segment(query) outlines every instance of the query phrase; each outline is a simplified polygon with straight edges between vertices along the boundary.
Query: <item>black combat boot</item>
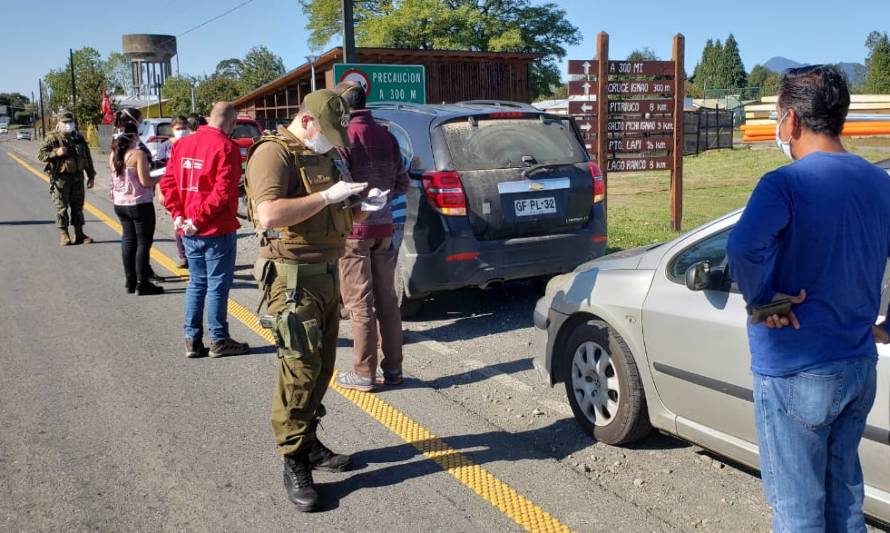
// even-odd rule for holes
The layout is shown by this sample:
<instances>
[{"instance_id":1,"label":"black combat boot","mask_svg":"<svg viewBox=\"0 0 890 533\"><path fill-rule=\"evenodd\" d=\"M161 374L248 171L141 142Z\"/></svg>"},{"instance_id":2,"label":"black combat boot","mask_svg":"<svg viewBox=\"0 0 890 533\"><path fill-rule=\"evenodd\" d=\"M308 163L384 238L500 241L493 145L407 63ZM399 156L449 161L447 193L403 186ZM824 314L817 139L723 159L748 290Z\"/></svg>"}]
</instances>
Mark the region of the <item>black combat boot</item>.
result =
<instances>
[{"instance_id":1,"label":"black combat boot","mask_svg":"<svg viewBox=\"0 0 890 533\"><path fill-rule=\"evenodd\" d=\"M75 238L73 244L77 245L84 244L88 244L93 243L93 239L87 235L83 231L83 225L79 226L74 226Z\"/></svg>"},{"instance_id":2,"label":"black combat boot","mask_svg":"<svg viewBox=\"0 0 890 533\"><path fill-rule=\"evenodd\" d=\"M312 512L318 507L319 501L318 495L315 489L308 457L304 452L299 454L289 455L284 456L284 485L289 499L301 512Z\"/></svg>"},{"instance_id":3,"label":"black combat boot","mask_svg":"<svg viewBox=\"0 0 890 533\"><path fill-rule=\"evenodd\" d=\"M316 433L319 423L319 419L314 419L310 425L310 434L315 434L315 439L309 449L308 455L308 459L312 468L323 471L334 472L344 472L350 470L352 465L351 456L342 454L337 454L325 446L318 438Z\"/></svg>"}]
</instances>

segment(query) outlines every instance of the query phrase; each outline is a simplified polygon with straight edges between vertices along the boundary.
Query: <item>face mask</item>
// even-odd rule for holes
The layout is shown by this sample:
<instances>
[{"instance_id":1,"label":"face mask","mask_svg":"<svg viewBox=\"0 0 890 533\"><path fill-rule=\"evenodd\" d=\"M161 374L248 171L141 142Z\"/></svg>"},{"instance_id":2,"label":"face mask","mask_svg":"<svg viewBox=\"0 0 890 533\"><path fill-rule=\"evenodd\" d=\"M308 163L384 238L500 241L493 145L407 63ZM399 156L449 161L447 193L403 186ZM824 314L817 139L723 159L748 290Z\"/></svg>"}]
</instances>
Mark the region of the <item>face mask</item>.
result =
<instances>
[{"instance_id":1,"label":"face mask","mask_svg":"<svg viewBox=\"0 0 890 533\"><path fill-rule=\"evenodd\" d=\"M76 125L72 122L63 122L61 125L61 131L64 133L73 133L76 129Z\"/></svg>"},{"instance_id":2,"label":"face mask","mask_svg":"<svg viewBox=\"0 0 890 533\"><path fill-rule=\"evenodd\" d=\"M180 139L186 136L190 133L190 131L186 129L179 129L177 130L173 130L173 134L176 139Z\"/></svg>"},{"instance_id":3,"label":"face mask","mask_svg":"<svg viewBox=\"0 0 890 533\"><path fill-rule=\"evenodd\" d=\"M791 151L790 138L788 142L782 141L780 133L780 127L783 122L788 115L788 111L786 111L777 123L775 135L775 141L777 146L785 155L788 159L794 161L794 159Z\"/></svg>"},{"instance_id":4,"label":"face mask","mask_svg":"<svg viewBox=\"0 0 890 533\"><path fill-rule=\"evenodd\" d=\"M335 147L324 135L316 125L313 129L317 129L317 134L311 139L307 137L304 141L305 146L317 154L325 154Z\"/></svg>"}]
</instances>

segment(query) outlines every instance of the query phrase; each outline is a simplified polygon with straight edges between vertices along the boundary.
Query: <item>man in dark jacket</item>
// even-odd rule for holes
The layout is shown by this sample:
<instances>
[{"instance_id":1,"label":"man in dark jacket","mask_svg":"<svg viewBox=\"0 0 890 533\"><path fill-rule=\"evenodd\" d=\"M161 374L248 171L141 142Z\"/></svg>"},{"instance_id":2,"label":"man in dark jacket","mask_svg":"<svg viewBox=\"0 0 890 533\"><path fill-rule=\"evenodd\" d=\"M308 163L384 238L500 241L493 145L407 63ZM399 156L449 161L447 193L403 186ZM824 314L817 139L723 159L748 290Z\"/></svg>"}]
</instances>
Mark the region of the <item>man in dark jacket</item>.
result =
<instances>
[{"instance_id":1,"label":"man in dark jacket","mask_svg":"<svg viewBox=\"0 0 890 533\"><path fill-rule=\"evenodd\" d=\"M354 182L368 182L367 198L362 206L363 217L357 219L347 240L345 253L339 262L342 299L351 317L354 342L354 368L339 375L336 383L344 388L368 392L374 390L375 384L398 385L402 379L402 326L394 283L396 252L392 242L393 226L391 202L392 194L407 192L409 185L409 178L403 165L398 143L388 130L375 122L369 110L365 109L366 93L360 85L344 81L336 90L351 108L348 135L351 147L341 150ZM378 330L383 354L378 375Z\"/></svg>"}]
</instances>

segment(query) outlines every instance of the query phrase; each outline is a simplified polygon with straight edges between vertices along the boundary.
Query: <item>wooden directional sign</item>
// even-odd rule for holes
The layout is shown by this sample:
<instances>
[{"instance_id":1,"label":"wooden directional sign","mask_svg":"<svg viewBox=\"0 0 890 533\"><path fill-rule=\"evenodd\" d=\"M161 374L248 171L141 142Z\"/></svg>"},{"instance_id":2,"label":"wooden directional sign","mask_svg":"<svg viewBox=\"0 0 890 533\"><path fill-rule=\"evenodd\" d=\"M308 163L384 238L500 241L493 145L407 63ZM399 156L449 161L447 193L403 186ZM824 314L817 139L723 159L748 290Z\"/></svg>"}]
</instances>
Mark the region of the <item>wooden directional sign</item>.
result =
<instances>
[{"instance_id":1,"label":"wooden directional sign","mask_svg":"<svg viewBox=\"0 0 890 533\"><path fill-rule=\"evenodd\" d=\"M568 88L568 92L569 96L578 96L578 95L595 97L598 86L597 81L569 81Z\"/></svg>"},{"instance_id":2,"label":"wooden directional sign","mask_svg":"<svg viewBox=\"0 0 890 533\"><path fill-rule=\"evenodd\" d=\"M597 111L597 106L595 100L591 101L581 100L580 101L570 100L568 103L568 113L571 115L595 115Z\"/></svg>"},{"instance_id":3,"label":"wooden directional sign","mask_svg":"<svg viewBox=\"0 0 890 533\"><path fill-rule=\"evenodd\" d=\"M608 74L618 76L673 76L674 72L674 65L672 61L608 61ZM571 75L571 66L569 72Z\"/></svg>"},{"instance_id":4,"label":"wooden directional sign","mask_svg":"<svg viewBox=\"0 0 890 533\"><path fill-rule=\"evenodd\" d=\"M658 80L654 81L648 80L632 80L630 81L609 81L607 84L607 90L609 94L643 95L647 94L673 94L675 84L674 80ZM571 87L569 93L571 95Z\"/></svg>"},{"instance_id":5,"label":"wooden directional sign","mask_svg":"<svg viewBox=\"0 0 890 533\"><path fill-rule=\"evenodd\" d=\"M670 170L672 167L673 159L670 155L666 157L643 157L617 158L609 159L606 166L606 170L610 172L650 171L657 170Z\"/></svg>"},{"instance_id":6,"label":"wooden directional sign","mask_svg":"<svg viewBox=\"0 0 890 533\"><path fill-rule=\"evenodd\" d=\"M592 76L596 75L598 64L598 60L568 60L568 75L585 75Z\"/></svg>"},{"instance_id":7,"label":"wooden directional sign","mask_svg":"<svg viewBox=\"0 0 890 533\"><path fill-rule=\"evenodd\" d=\"M611 153L637 153L663 151L671 150L673 141L671 137L626 137L617 139L608 139L608 151Z\"/></svg>"},{"instance_id":8,"label":"wooden directional sign","mask_svg":"<svg viewBox=\"0 0 890 533\"><path fill-rule=\"evenodd\" d=\"M647 99L645 100L632 100L610 101L608 107L608 111L610 115L618 114L622 115L649 114L666 114L673 113L675 105L673 99ZM572 108L570 102L569 112L572 113Z\"/></svg>"},{"instance_id":9,"label":"wooden directional sign","mask_svg":"<svg viewBox=\"0 0 890 533\"><path fill-rule=\"evenodd\" d=\"M581 131L582 135L586 134L595 135L596 129L596 117L586 116L575 116L573 118L577 127Z\"/></svg>"},{"instance_id":10,"label":"wooden directional sign","mask_svg":"<svg viewBox=\"0 0 890 533\"><path fill-rule=\"evenodd\" d=\"M631 119L627 118L617 119L610 118L607 124L607 132L612 133L661 133L672 132L674 127L673 119Z\"/></svg>"}]
</instances>

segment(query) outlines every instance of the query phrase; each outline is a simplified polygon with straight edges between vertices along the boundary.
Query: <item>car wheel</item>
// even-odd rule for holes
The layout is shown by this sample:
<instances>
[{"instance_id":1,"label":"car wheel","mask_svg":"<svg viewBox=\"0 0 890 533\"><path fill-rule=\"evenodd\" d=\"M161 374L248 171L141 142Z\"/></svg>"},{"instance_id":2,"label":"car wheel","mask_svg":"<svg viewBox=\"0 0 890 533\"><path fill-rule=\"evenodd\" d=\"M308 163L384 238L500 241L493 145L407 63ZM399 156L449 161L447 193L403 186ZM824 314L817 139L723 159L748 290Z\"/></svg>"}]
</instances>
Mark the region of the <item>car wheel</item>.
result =
<instances>
[{"instance_id":1,"label":"car wheel","mask_svg":"<svg viewBox=\"0 0 890 533\"><path fill-rule=\"evenodd\" d=\"M414 316L420 312L423 304L423 299L418 299L410 298L406 289L406 281L404 277L403 269L397 265L395 273L395 277L394 281L401 318L409 318Z\"/></svg>"},{"instance_id":2,"label":"car wheel","mask_svg":"<svg viewBox=\"0 0 890 533\"><path fill-rule=\"evenodd\" d=\"M570 334L563 351L564 382L569 403L576 419L583 429L597 440L612 445L618 445L640 439L651 431L643 388L637 367L630 351L623 339L605 322L595 320L578 325Z\"/></svg>"}]
</instances>

